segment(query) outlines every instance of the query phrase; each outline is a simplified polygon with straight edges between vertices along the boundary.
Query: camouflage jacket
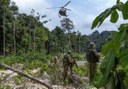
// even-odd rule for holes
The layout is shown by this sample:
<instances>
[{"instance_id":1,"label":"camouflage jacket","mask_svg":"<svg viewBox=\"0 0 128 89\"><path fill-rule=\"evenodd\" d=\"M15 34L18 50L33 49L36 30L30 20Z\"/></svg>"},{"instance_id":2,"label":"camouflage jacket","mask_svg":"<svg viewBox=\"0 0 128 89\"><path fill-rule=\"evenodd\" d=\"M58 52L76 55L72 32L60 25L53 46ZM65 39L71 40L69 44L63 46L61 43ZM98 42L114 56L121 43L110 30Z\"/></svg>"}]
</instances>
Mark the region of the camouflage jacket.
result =
<instances>
[{"instance_id":1,"label":"camouflage jacket","mask_svg":"<svg viewBox=\"0 0 128 89\"><path fill-rule=\"evenodd\" d=\"M86 54L87 61L91 63L95 63L99 62L99 58L100 58L97 51L94 49L89 49Z\"/></svg>"}]
</instances>

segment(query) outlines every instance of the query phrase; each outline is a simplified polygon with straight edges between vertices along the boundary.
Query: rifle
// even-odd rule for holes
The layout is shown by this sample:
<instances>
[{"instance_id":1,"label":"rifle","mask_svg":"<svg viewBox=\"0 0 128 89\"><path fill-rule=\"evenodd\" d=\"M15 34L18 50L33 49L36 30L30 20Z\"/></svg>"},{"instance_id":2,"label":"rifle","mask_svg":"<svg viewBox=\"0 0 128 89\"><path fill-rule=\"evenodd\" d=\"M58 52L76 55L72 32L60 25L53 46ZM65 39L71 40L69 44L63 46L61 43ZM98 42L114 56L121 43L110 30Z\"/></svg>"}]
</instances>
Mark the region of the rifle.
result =
<instances>
[{"instance_id":1,"label":"rifle","mask_svg":"<svg viewBox=\"0 0 128 89\"><path fill-rule=\"evenodd\" d=\"M73 63L78 69L78 66L75 59L73 57Z\"/></svg>"}]
</instances>

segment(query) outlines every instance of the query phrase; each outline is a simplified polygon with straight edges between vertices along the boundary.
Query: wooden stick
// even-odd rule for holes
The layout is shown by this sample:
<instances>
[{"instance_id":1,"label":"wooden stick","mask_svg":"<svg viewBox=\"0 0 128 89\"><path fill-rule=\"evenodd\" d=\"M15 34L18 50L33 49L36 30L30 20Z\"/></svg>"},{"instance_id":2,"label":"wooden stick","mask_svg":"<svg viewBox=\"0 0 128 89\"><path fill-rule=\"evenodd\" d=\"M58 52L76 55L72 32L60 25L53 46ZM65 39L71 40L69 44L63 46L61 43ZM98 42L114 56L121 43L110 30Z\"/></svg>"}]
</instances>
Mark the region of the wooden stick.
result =
<instances>
[{"instance_id":1,"label":"wooden stick","mask_svg":"<svg viewBox=\"0 0 128 89\"><path fill-rule=\"evenodd\" d=\"M22 72L11 67L5 64L0 63L0 67L1 66L14 72L15 72L20 75L30 79L37 82L38 83L42 84L43 85L49 89L53 89L53 88L42 81L28 74L26 74Z\"/></svg>"}]
</instances>

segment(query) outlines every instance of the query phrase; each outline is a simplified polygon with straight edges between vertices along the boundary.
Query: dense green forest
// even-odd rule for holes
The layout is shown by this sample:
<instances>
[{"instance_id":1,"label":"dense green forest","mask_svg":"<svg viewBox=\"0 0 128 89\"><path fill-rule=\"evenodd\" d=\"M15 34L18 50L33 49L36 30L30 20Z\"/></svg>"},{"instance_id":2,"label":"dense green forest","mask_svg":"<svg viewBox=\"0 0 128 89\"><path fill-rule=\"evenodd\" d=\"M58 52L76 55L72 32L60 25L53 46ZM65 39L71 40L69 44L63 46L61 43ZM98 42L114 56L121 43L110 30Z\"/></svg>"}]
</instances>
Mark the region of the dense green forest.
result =
<instances>
[{"instance_id":1,"label":"dense green forest","mask_svg":"<svg viewBox=\"0 0 128 89\"><path fill-rule=\"evenodd\" d=\"M86 61L85 55L88 47L89 42L94 42L96 45L96 50L101 53L102 57L101 62L98 66L98 71L96 74L95 79L92 84L89 85L94 86L98 88L109 86L109 89L127 89L128 87L128 64L127 66L128 60L127 62L128 57L127 52L128 54L128 37L127 39L128 31L128 24L126 23L121 24L117 31L107 31L107 30L100 33L98 30L94 31L93 33L88 35L80 33L79 31L74 31L75 27L73 23L70 19L71 18L64 18L60 21L61 25L62 26L56 26L53 30L49 30L48 27L44 26L45 24L49 23L49 20L46 20L47 15L41 15L33 9L31 10L31 14L21 13L19 11L18 7L15 3L15 2L8 0L0 0L0 63L4 63L9 65L15 68L15 64L18 63L24 64L24 67L22 69L23 72L30 74L36 77L40 77L42 72L46 71L50 74L53 73L53 76L58 75L59 75L59 73L57 69L52 66L47 63L52 60L54 57L59 55L61 61L63 57L64 53L65 53L70 49L73 53L74 58L76 58L76 60L82 60ZM92 25L92 29L93 29L97 26L99 27L108 16L110 15L110 22L115 23L118 21L119 16L118 12L121 12L124 20L128 20L128 1L125 3L121 2L117 0L117 3L113 6L112 7L107 9L98 16L96 18L93 22ZM80 76L88 76L88 68L84 66L79 66L79 68L74 68L75 73L79 75ZM27 80L23 78L18 76L14 78L17 84L21 84ZM40 68L38 67L42 67L39 73L34 75L34 74L30 72L30 70ZM54 84L61 83L57 81L62 81L61 77L60 79L52 79L52 80ZM6 86L1 86L1 84L0 85L0 89L4 89L2 88ZM5 79L0 78L1 83ZM0 67L1 70L5 68ZM8 88L6 89L10 89L12 88ZM87 89L91 89L93 88L89 88ZM86 85L88 84L83 84Z\"/></svg>"},{"instance_id":2,"label":"dense green forest","mask_svg":"<svg viewBox=\"0 0 128 89\"><path fill-rule=\"evenodd\" d=\"M102 45L104 45L105 44L107 39L105 39L113 33L114 32L105 31L100 34L97 30L93 33L89 35L84 35L79 32L72 31L72 27L70 33L67 33L66 29L63 28L65 28L65 24L64 23L66 22L65 18L60 22L62 26L57 26L51 31L46 27L43 25L48 23L48 20L42 20L46 18L45 12L43 16L42 16L34 10L32 8L31 14L21 13L19 13L18 8L19 7L15 5L15 2L10 2L10 0L4 0L2 1L1 2L1 7L0 5L1 11L0 26L1 30L0 34L0 51L1 55L18 54L16 55L23 53L29 53L44 52L47 54L62 52L63 53L64 51L65 53L68 48L68 42L69 40L68 35L70 35L70 47L73 51L74 52L85 52L87 46L87 42L93 41L94 42L98 45L98 49L100 49ZM73 21L72 23L69 23L69 25L73 25ZM97 40L98 38L98 42Z\"/></svg>"}]
</instances>

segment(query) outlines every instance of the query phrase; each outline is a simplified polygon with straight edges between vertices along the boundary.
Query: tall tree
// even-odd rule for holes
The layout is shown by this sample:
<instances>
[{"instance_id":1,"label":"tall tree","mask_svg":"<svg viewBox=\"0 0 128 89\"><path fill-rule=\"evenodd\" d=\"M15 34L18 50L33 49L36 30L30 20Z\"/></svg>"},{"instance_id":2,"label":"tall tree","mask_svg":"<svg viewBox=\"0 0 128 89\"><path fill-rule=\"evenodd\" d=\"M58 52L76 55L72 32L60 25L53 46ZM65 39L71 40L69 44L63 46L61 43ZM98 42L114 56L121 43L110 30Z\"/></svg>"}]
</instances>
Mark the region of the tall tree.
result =
<instances>
[{"instance_id":1,"label":"tall tree","mask_svg":"<svg viewBox=\"0 0 128 89\"><path fill-rule=\"evenodd\" d=\"M9 13L9 8L10 0L1 0L0 3L0 30L1 28L0 33L0 37L1 35L0 39L1 37L0 42L1 43L3 44L0 44L0 53L5 55L6 51L5 53L6 49L5 47L6 43L5 45L6 40L5 36L6 37L5 35L6 31L5 24L6 26L6 18L8 11Z\"/></svg>"},{"instance_id":2,"label":"tall tree","mask_svg":"<svg viewBox=\"0 0 128 89\"><path fill-rule=\"evenodd\" d=\"M78 30L77 32L78 38L78 48L79 52L78 50L79 53L81 48L80 47L80 40L81 34Z\"/></svg>"},{"instance_id":3,"label":"tall tree","mask_svg":"<svg viewBox=\"0 0 128 89\"><path fill-rule=\"evenodd\" d=\"M35 38L36 26L37 28L36 23L36 18L35 20L34 17L32 22L34 26L33 33L34 31L33 36L33 52L35 56ZM34 16L35 12L35 10L33 8L31 12L32 16Z\"/></svg>"},{"instance_id":4,"label":"tall tree","mask_svg":"<svg viewBox=\"0 0 128 89\"><path fill-rule=\"evenodd\" d=\"M66 37L63 30L59 27L58 26L50 32L49 33L48 41L46 42L47 54L51 53L55 53L64 52L65 50L65 46L67 42Z\"/></svg>"},{"instance_id":5,"label":"tall tree","mask_svg":"<svg viewBox=\"0 0 128 89\"><path fill-rule=\"evenodd\" d=\"M14 42L13 46L13 50L15 55L16 53L16 24L18 12L18 8L15 3L15 2L12 1L11 3L11 7L10 8L12 12L13 18L12 16L13 20L12 19L13 23L13 44Z\"/></svg>"},{"instance_id":6,"label":"tall tree","mask_svg":"<svg viewBox=\"0 0 128 89\"><path fill-rule=\"evenodd\" d=\"M74 30L74 25L72 21L68 18L66 17L67 18L63 18L61 21L61 28L62 26L63 30L68 31L69 37L69 50L70 48L70 34L72 30L73 28Z\"/></svg>"}]
</instances>

